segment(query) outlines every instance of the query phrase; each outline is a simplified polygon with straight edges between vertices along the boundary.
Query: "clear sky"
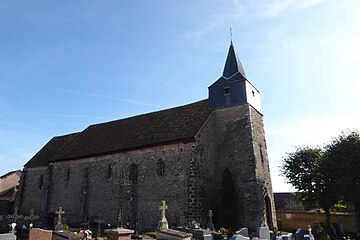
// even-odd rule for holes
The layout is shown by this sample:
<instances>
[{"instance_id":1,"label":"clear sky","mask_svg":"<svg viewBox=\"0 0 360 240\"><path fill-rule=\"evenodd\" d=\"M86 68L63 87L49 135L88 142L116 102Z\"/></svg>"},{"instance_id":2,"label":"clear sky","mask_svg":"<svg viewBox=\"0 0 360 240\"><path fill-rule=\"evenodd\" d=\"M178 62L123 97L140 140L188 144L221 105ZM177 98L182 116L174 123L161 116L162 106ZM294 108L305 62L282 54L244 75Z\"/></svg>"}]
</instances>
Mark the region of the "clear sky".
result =
<instances>
[{"instance_id":1,"label":"clear sky","mask_svg":"<svg viewBox=\"0 0 360 240\"><path fill-rule=\"evenodd\" d=\"M20 168L54 136L81 131L91 124L113 120L181 105L207 98L207 88L221 76L230 41L229 27L233 28L233 42L249 80L260 90L273 188L275 192L292 190L279 175L279 167L284 156L298 145L322 145L347 129L360 128L360 0L194 0L171 1L159 0L143 1L89 0L85 1L49 0L0 0L0 175Z\"/></svg>"}]
</instances>

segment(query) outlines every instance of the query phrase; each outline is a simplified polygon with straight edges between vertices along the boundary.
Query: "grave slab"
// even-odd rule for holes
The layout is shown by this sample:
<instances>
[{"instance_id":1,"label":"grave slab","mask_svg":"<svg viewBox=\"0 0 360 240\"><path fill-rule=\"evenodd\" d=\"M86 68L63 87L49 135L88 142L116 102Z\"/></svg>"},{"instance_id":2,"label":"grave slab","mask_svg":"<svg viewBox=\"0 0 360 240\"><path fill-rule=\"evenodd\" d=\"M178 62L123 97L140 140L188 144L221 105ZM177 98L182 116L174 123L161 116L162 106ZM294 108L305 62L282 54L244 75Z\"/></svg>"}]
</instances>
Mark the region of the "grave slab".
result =
<instances>
[{"instance_id":1,"label":"grave slab","mask_svg":"<svg viewBox=\"0 0 360 240\"><path fill-rule=\"evenodd\" d=\"M236 234L232 236L231 239L232 240L250 240L250 238L239 234Z\"/></svg>"},{"instance_id":2,"label":"grave slab","mask_svg":"<svg viewBox=\"0 0 360 240\"><path fill-rule=\"evenodd\" d=\"M32 228L29 234L29 240L51 240L52 238L53 232L50 230L45 230L38 228Z\"/></svg>"},{"instance_id":3,"label":"grave slab","mask_svg":"<svg viewBox=\"0 0 360 240\"><path fill-rule=\"evenodd\" d=\"M135 233L134 232L134 230L122 228L118 227L120 228L113 229L109 229L105 230L106 236L107 236L107 240L131 240L131 234Z\"/></svg>"},{"instance_id":4,"label":"grave slab","mask_svg":"<svg viewBox=\"0 0 360 240\"><path fill-rule=\"evenodd\" d=\"M245 237L248 237L248 228L244 227L235 232L236 235L241 235Z\"/></svg>"},{"instance_id":5,"label":"grave slab","mask_svg":"<svg viewBox=\"0 0 360 240\"><path fill-rule=\"evenodd\" d=\"M211 231L203 229L196 229L188 228L178 227L178 228L174 230L176 230L184 232L191 233L196 239L203 240L212 240L213 238L211 234Z\"/></svg>"},{"instance_id":6,"label":"grave slab","mask_svg":"<svg viewBox=\"0 0 360 240\"><path fill-rule=\"evenodd\" d=\"M161 239L166 240L190 240L192 236L192 234L190 233L180 231L172 229L169 229L165 230L156 230L156 239L159 240Z\"/></svg>"},{"instance_id":7,"label":"grave slab","mask_svg":"<svg viewBox=\"0 0 360 240\"><path fill-rule=\"evenodd\" d=\"M0 234L0 240L15 240L17 239L15 234L13 233L6 233L4 234Z\"/></svg>"}]
</instances>

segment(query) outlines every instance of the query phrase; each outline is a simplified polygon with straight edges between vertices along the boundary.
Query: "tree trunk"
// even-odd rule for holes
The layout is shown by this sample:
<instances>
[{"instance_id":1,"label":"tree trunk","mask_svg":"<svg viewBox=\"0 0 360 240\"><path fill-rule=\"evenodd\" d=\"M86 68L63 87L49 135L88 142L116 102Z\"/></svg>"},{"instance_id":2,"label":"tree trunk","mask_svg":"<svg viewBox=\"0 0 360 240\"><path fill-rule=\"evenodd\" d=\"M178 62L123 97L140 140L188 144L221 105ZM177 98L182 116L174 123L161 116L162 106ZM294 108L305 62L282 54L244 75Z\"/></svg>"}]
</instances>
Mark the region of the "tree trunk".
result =
<instances>
[{"instance_id":1,"label":"tree trunk","mask_svg":"<svg viewBox=\"0 0 360 240\"><path fill-rule=\"evenodd\" d=\"M326 212L325 213L325 233L328 235L332 235L332 231L330 221L331 214L330 213L330 209L328 208L323 210Z\"/></svg>"}]
</instances>

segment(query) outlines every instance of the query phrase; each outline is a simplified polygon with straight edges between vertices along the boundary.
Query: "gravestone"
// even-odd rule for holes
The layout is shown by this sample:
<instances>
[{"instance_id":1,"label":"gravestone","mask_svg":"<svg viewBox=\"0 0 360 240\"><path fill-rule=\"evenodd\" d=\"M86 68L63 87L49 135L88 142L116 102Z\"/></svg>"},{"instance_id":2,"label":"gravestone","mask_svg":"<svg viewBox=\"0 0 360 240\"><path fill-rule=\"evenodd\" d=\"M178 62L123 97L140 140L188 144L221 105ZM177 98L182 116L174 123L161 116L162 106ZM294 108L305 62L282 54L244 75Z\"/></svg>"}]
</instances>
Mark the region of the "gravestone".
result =
<instances>
[{"instance_id":1,"label":"gravestone","mask_svg":"<svg viewBox=\"0 0 360 240\"><path fill-rule=\"evenodd\" d=\"M29 229L31 230L33 227L33 221L39 219L39 216L38 215L34 215L34 209L32 209L30 210L30 214L29 216L25 216L24 219L24 220L28 221L26 220L30 220Z\"/></svg>"},{"instance_id":2,"label":"gravestone","mask_svg":"<svg viewBox=\"0 0 360 240\"><path fill-rule=\"evenodd\" d=\"M292 233L288 233L288 234L281 235L281 239L284 240L292 240Z\"/></svg>"},{"instance_id":3,"label":"gravestone","mask_svg":"<svg viewBox=\"0 0 360 240\"><path fill-rule=\"evenodd\" d=\"M235 232L236 235L241 235L245 237L248 237L248 228L244 227Z\"/></svg>"},{"instance_id":4,"label":"gravestone","mask_svg":"<svg viewBox=\"0 0 360 240\"><path fill-rule=\"evenodd\" d=\"M54 230L57 231L63 231L64 229L64 225L62 223L62 215L65 214L65 211L63 211L62 207L59 207L59 211L58 209L55 213L57 216L58 214L57 219L57 224L55 226Z\"/></svg>"},{"instance_id":5,"label":"gravestone","mask_svg":"<svg viewBox=\"0 0 360 240\"><path fill-rule=\"evenodd\" d=\"M212 240L213 238L210 230L200 229L201 228L194 229L196 228L189 228L179 227L175 229L182 232L192 233L193 237L199 240Z\"/></svg>"},{"instance_id":6,"label":"gravestone","mask_svg":"<svg viewBox=\"0 0 360 240\"><path fill-rule=\"evenodd\" d=\"M53 232L50 230L45 230L38 228L32 228L29 234L29 240L51 240L52 238Z\"/></svg>"},{"instance_id":7,"label":"gravestone","mask_svg":"<svg viewBox=\"0 0 360 240\"><path fill-rule=\"evenodd\" d=\"M234 234L231 238L231 240L250 240L250 238L239 234Z\"/></svg>"},{"instance_id":8,"label":"gravestone","mask_svg":"<svg viewBox=\"0 0 360 240\"><path fill-rule=\"evenodd\" d=\"M261 239L271 240L270 239L270 232L268 228L269 227L258 227L257 230L257 236Z\"/></svg>"},{"instance_id":9,"label":"gravestone","mask_svg":"<svg viewBox=\"0 0 360 240\"><path fill-rule=\"evenodd\" d=\"M304 240L304 234L303 230L299 228L299 229L296 230L295 235L295 240Z\"/></svg>"},{"instance_id":10,"label":"gravestone","mask_svg":"<svg viewBox=\"0 0 360 240\"><path fill-rule=\"evenodd\" d=\"M131 240L131 234L135 233L134 232L133 230L123 228L119 227L115 229L109 229L105 230L106 235L107 239L108 240Z\"/></svg>"},{"instance_id":11,"label":"gravestone","mask_svg":"<svg viewBox=\"0 0 360 240\"><path fill-rule=\"evenodd\" d=\"M164 200L163 199L161 206L160 205L159 209L161 212L161 219L159 222L159 228L156 232L156 239L176 240L190 240L192 236L192 234L191 233L183 232L178 230L170 229L168 227L168 223L166 219L166 209L168 208Z\"/></svg>"},{"instance_id":12,"label":"gravestone","mask_svg":"<svg viewBox=\"0 0 360 240\"><path fill-rule=\"evenodd\" d=\"M168 228L168 223L166 217L166 211L168 207L163 199L161 206L160 205L159 209L161 212L161 219L159 223L159 230L162 231L167 230Z\"/></svg>"},{"instance_id":13,"label":"gravestone","mask_svg":"<svg viewBox=\"0 0 360 240\"><path fill-rule=\"evenodd\" d=\"M0 234L0 240L15 240L17 239L15 234L13 233L6 233L4 234Z\"/></svg>"},{"instance_id":14,"label":"gravestone","mask_svg":"<svg viewBox=\"0 0 360 240\"><path fill-rule=\"evenodd\" d=\"M212 210L209 210L207 216L208 214L209 219L207 225L207 229L211 230L212 231L216 230L215 229L214 224L212 220L213 214Z\"/></svg>"},{"instance_id":15,"label":"gravestone","mask_svg":"<svg viewBox=\"0 0 360 240\"><path fill-rule=\"evenodd\" d=\"M49 230L45 230L38 228L33 228L30 232L29 236L29 240L77 240L82 238L78 235L71 232L63 231L65 232L58 232Z\"/></svg>"},{"instance_id":16,"label":"gravestone","mask_svg":"<svg viewBox=\"0 0 360 240\"><path fill-rule=\"evenodd\" d=\"M13 215L7 215L6 218L8 219L12 219L11 229L11 233L15 233L14 234L16 233L15 227L16 229L17 223L16 225L17 219L22 219L23 217L23 215L18 215L18 208L16 207L15 206Z\"/></svg>"},{"instance_id":17,"label":"gravestone","mask_svg":"<svg viewBox=\"0 0 360 240\"><path fill-rule=\"evenodd\" d=\"M97 223L97 233L96 235L98 239L101 235L101 224L105 222L104 221L102 218L102 214L100 213L97 219L94 219L94 222Z\"/></svg>"}]
</instances>

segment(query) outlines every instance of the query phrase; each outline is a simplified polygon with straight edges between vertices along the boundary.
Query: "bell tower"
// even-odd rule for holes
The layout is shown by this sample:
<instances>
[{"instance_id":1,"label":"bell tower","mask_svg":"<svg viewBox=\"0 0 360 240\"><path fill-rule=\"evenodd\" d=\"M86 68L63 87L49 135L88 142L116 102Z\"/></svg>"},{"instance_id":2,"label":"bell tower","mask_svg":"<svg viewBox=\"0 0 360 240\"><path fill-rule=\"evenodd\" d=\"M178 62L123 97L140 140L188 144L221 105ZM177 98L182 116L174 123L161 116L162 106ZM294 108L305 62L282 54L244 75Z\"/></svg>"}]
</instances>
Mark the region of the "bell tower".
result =
<instances>
[{"instance_id":1,"label":"bell tower","mask_svg":"<svg viewBox=\"0 0 360 240\"><path fill-rule=\"evenodd\" d=\"M208 161L205 165L212 168L213 173L209 170L203 182L207 201L204 205L207 209L213 209L215 226L225 226L233 228L245 226L254 231L261 226L276 227L276 217L267 150L263 120L260 102L260 93L248 79L231 41L222 76L209 87L208 108L214 112L199 136L200 149L204 148L208 154L199 157Z\"/></svg>"},{"instance_id":2,"label":"bell tower","mask_svg":"<svg viewBox=\"0 0 360 240\"><path fill-rule=\"evenodd\" d=\"M246 77L245 72L239 59L235 51L232 41L231 41L229 49L222 76L214 83L209 87L209 103L208 107L211 109L215 109L228 107L241 105L247 103L251 105L259 112L261 112L260 99L260 93L250 82Z\"/></svg>"}]
</instances>

